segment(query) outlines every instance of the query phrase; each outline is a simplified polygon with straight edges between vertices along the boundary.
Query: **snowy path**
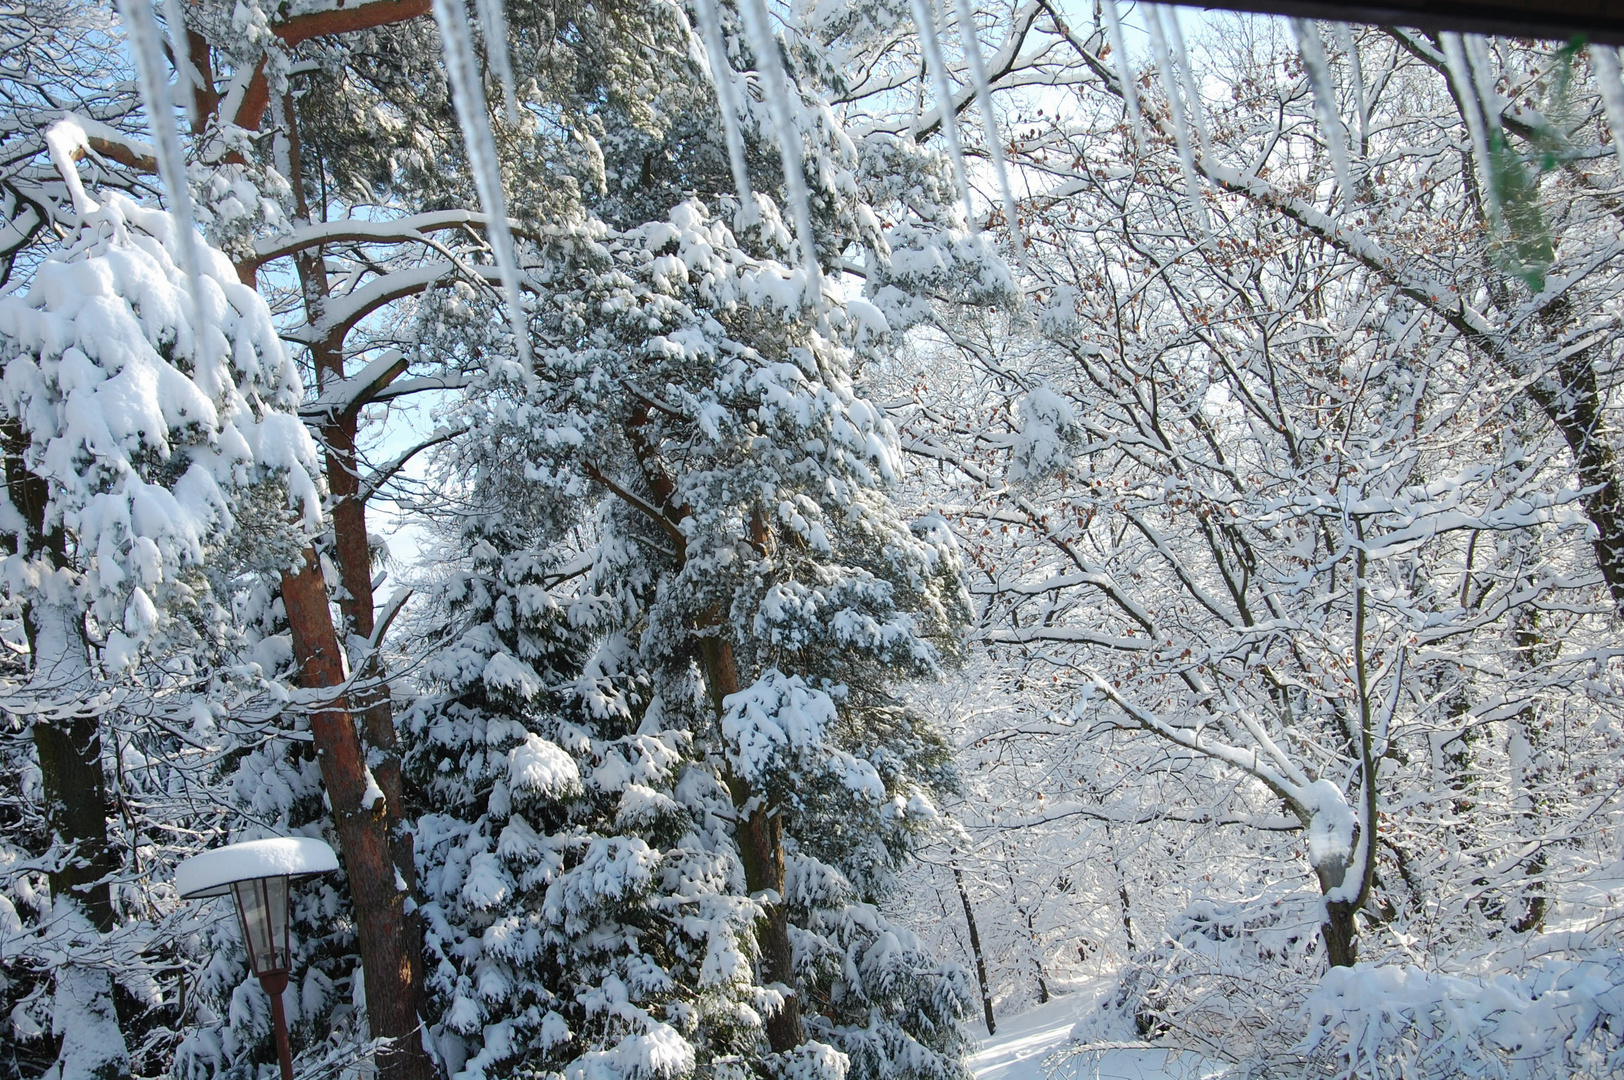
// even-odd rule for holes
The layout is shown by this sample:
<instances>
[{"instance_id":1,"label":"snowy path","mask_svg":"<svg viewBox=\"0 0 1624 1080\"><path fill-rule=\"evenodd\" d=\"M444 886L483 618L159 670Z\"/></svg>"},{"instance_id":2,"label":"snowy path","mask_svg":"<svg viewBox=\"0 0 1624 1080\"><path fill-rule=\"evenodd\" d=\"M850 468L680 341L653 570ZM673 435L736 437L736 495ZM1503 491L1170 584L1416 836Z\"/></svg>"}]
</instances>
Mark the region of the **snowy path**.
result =
<instances>
[{"instance_id":1,"label":"snowy path","mask_svg":"<svg viewBox=\"0 0 1624 1080\"><path fill-rule=\"evenodd\" d=\"M1079 1014L1091 1006L1105 985L1087 986L1027 1012L999 1019L997 1036L982 1039L980 1051L971 1058L969 1064L977 1080L1051 1080L1134 1080L1205 1080L1223 1075L1221 1065L1164 1050L1119 1048L1072 1058L1056 1067L1049 1057L1067 1044L1069 1033Z\"/></svg>"}]
</instances>

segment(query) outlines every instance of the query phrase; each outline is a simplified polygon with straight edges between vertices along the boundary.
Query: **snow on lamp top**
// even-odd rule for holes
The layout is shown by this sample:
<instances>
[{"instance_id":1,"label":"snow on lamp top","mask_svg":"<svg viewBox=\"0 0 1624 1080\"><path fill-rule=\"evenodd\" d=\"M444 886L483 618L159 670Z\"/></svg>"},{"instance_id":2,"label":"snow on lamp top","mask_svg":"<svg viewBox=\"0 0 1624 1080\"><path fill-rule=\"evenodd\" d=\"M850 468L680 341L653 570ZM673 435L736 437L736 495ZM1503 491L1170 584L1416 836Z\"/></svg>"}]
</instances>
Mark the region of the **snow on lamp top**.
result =
<instances>
[{"instance_id":1,"label":"snow on lamp top","mask_svg":"<svg viewBox=\"0 0 1624 1080\"><path fill-rule=\"evenodd\" d=\"M226 895L232 882L265 877L288 876L305 876L334 871L339 868L336 855L329 845L318 839L302 837L264 839L234 844L211 850L184 860L176 868L175 883L182 898L193 899Z\"/></svg>"}]
</instances>

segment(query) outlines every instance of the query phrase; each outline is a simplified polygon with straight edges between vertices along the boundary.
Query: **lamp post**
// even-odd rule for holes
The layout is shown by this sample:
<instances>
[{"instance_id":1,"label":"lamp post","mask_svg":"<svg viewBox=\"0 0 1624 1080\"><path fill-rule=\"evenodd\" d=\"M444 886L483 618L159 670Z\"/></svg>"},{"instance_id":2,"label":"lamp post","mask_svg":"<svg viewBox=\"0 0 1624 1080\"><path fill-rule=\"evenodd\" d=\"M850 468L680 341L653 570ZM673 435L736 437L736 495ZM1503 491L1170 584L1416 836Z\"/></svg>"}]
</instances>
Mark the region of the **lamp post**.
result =
<instances>
[{"instance_id":1,"label":"lamp post","mask_svg":"<svg viewBox=\"0 0 1624 1080\"><path fill-rule=\"evenodd\" d=\"M182 861L176 868L176 887L183 899L199 899L231 894L235 900L250 967L269 997L282 1080L294 1080L283 999L290 977L289 892L291 881L339 869L336 855L327 844L318 839L295 837L252 841L219 847Z\"/></svg>"}]
</instances>

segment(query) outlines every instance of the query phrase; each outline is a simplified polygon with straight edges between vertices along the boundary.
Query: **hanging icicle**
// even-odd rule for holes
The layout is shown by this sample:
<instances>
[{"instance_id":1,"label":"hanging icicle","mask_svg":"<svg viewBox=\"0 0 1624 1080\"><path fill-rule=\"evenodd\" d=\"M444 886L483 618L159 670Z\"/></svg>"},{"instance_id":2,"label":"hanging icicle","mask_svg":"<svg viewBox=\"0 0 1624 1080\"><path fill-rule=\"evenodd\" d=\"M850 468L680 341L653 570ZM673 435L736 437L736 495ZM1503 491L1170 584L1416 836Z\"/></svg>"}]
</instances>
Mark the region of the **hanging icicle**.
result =
<instances>
[{"instance_id":1,"label":"hanging icicle","mask_svg":"<svg viewBox=\"0 0 1624 1080\"><path fill-rule=\"evenodd\" d=\"M1176 9L1166 5L1157 5L1161 17L1164 21L1173 57L1184 91L1189 118L1196 133L1204 158L1212 154L1211 141L1205 121L1204 107L1193 76L1193 71Z\"/></svg>"},{"instance_id":2,"label":"hanging icicle","mask_svg":"<svg viewBox=\"0 0 1624 1080\"><path fill-rule=\"evenodd\" d=\"M1293 18L1291 22L1304 68L1308 76L1318 122L1330 156L1339 191L1339 200L1343 210L1352 205L1353 193L1346 138L1346 130L1340 116L1334 79L1317 26L1306 19Z\"/></svg>"},{"instance_id":3,"label":"hanging icicle","mask_svg":"<svg viewBox=\"0 0 1624 1080\"><path fill-rule=\"evenodd\" d=\"M1177 147L1192 212L1196 217L1206 238L1211 239L1210 221L1201 198L1201 190L1180 93L1179 80L1174 72L1159 5L1148 5L1149 15L1147 27L1160 80L1169 105L1170 121Z\"/></svg>"},{"instance_id":4,"label":"hanging icicle","mask_svg":"<svg viewBox=\"0 0 1624 1080\"><path fill-rule=\"evenodd\" d=\"M1612 46L1591 44L1586 48L1595 70L1611 134L1615 154L1624 164L1624 77L1617 52Z\"/></svg>"},{"instance_id":5,"label":"hanging icicle","mask_svg":"<svg viewBox=\"0 0 1624 1080\"><path fill-rule=\"evenodd\" d=\"M182 0L163 0L165 20L179 85L181 89L181 104L189 121L195 130L201 121L196 100L196 91L201 85L201 77L191 61L190 47L186 37Z\"/></svg>"},{"instance_id":6,"label":"hanging icicle","mask_svg":"<svg viewBox=\"0 0 1624 1080\"><path fill-rule=\"evenodd\" d=\"M1026 258L1024 239L1021 232L1017 210L990 92L990 87L969 0L956 0L960 32L981 115L985 137L994 166L1016 257L1024 269Z\"/></svg>"},{"instance_id":7,"label":"hanging icicle","mask_svg":"<svg viewBox=\"0 0 1624 1080\"><path fill-rule=\"evenodd\" d=\"M131 53L136 65L140 95L149 118L160 178L165 190L179 250L179 260L186 275L191 308L193 348L199 361L209 313L203 302L197 233L184 153L174 116L160 34L153 9L147 0L118 0L117 7L128 36Z\"/></svg>"},{"instance_id":8,"label":"hanging icicle","mask_svg":"<svg viewBox=\"0 0 1624 1080\"><path fill-rule=\"evenodd\" d=\"M942 128L971 233L976 235L979 229L959 133L954 93L942 50L932 0L911 0L913 14L920 33L921 44L935 83Z\"/></svg>"},{"instance_id":9,"label":"hanging icicle","mask_svg":"<svg viewBox=\"0 0 1624 1080\"><path fill-rule=\"evenodd\" d=\"M488 221L486 231L506 299L510 324L518 353L528 371L532 363L527 320L523 310L516 253L508 223L500 165L481 80L474 58L471 28L461 0L434 0L433 9L440 32L453 103L463 134L475 185Z\"/></svg>"},{"instance_id":10,"label":"hanging icicle","mask_svg":"<svg viewBox=\"0 0 1624 1080\"><path fill-rule=\"evenodd\" d=\"M801 137L789 108L790 95L793 91L782 63L776 39L772 33L770 20L763 0L742 0L741 12L752 50L755 54L759 73L765 82L766 102L778 139L787 195L790 203L803 262L808 275L808 295L813 303L821 304L821 271L818 263L811 220L810 198L803 169Z\"/></svg>"},{"instance_id":11,"label":"hanging icicle","mask_svg":"<svg viewBox=\"0 0 1624 1080\"><path fill-rule=\"evenodd\" d=\"M1350 26L1346 23L1334 23L1334 28L1338 47L1343 51L1349 65L1351 85L1355 101L1358 145L1352 151L1362 160L1364 156L1369 134L1368 129L1369 120L1365 92L1360 52Z\"/></svg>"},{"instance_id":12,"label":"hanging icicle","mask_svg":"<svg viewBox=\"0 0 1624 1080\"><path fill-rule=\"evenodd\" d=\"M1503 217L1499 191L1495 178L1477 80L1472 73L1471 65L1461 34L1454 32L1447 32L1440 35L1447 68L1466 121L1480 178L1479 188L1484 194L1485 207L1492 224L1498 227Z\"/></svg>"},{"instance_id":13,"label":"hanging icicle","mask_svg":"<svg viewBox=\"0 0 1624 1080\"><path fill-rule=\"evenodd\" d=\"M477 10L484 38L487 63L496 75L503 92L505 112L509 123L516 126L519 120L515 77L507 44L508 32L502 0L477 0Z\"/></svg>"},{"instance_id":14,"label":"hanging icicle","mask_svg":"<svg viewBox=\"0 0 1624 1080\"><path fill-rule=\"evenodd\" d=\"M716 91L732 175L746 221L753 221L757 213L749 179L744 141L740 121L742 108L737 83L727 52L716 0L697 0L696 4L711 78Z\"/></svg>"},{"instance_id":15,"label":"hanging icicle","mask_svg":"<svg viewBox=\"0 0 1624 1080\"><path fill-rule=\"evenodd\" d=\"M1102 10L1107 26L1109 40L1115 60L1123 97L1136 145L1142 149L1144 145L1140 104L1138 98L1136 80L1127 52L1119 14L1115 0L1103 0Z\"/></svg>"}]
</instances>

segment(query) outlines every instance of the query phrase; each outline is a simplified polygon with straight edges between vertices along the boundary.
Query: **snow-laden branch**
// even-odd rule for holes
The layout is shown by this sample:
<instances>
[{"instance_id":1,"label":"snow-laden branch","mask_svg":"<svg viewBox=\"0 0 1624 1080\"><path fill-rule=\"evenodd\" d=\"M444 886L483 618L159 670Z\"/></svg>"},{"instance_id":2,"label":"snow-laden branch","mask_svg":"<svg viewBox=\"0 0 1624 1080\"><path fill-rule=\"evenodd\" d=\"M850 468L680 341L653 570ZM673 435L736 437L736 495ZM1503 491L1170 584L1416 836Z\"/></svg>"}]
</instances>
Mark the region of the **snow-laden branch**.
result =
<instances>
[{"instance_id":1,"label":"snow-laden branch","mask_svg":"<svg viewBox=\"0 0 1624 1080\"><path fill-rule=\"evenodd\" d=\"M324 420L347 414L372 401L408 369L409 361L401 352L391 349L368 363L355 375L345 379L329 382L315 399L300 406L300 415L307 420Z\"/></svg>"},{"instance_id":2,"label":"snow-laden branch","mask_svg":"<svg viewBox=\"0 0 1624 1080\"><path fill-rule=\"evenodd\" d=\"M289 232L256 241L253 265L258 265L316 247L344 243L390 244L426 243L430 234L460 228L484 229L489 220L484 213L462 209L455 209L374 221L348 218L299 225ZM521 223L510 218L508 228L516 235L524 234Z\"/></svg>"}]
</instances>

